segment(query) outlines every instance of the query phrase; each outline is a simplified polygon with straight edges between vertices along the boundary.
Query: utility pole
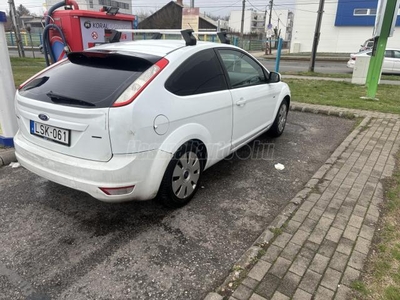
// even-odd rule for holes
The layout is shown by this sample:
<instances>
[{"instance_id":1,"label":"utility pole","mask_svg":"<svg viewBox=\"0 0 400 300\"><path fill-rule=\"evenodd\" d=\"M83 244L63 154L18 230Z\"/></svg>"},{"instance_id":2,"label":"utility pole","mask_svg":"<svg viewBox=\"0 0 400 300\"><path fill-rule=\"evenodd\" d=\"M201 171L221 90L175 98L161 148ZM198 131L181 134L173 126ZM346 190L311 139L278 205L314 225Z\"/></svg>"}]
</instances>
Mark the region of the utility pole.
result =
<instances>
[{"instance_id":1,"label":"utility pole","mask_svg":"<svg viewBox=\"0 0 400 300\"><path fill-rule=\"evenodd\" d=\"M321 26L322 18L323 13L324 5L325 0L320 0L319 6L318 13L315 30L313 43L311 57L309 68L310 73L311 72L314 72L315 62L318 45L320 36L320 30Z\"/></svg>"},{"instance_id":2,"label":"utility pole","mask_svg":"<svg viewBox=\"0 0 400 300\"><path fill-rule=\"evenodd\" d=\"M20 57L25 57L24 49L23 47L22 40L20 32L19 24L17 18L17 14L16 12L14 0L8 0L8 1L10 8L10 13L12 20L14 32L16 36L17 48L18 48L19 56Z\"/></svg>"},{"instance_id":3,"label":"utility pole","mask_svg":"<svg viewBox=\"0 0 400 300\"><path fill-rule=\"evenodd\" d=\"M266 38L266 32L267 26L266 21L267 23L267 6L265 7L264 18L264 32L262 34L261 38L263 41L265 35Z\"/></svg>"},{"instance_id":4,"label":"utility pole","mask_svg":"<svg viewBox=\"0 0 400 300\"><path fill-rule=\"evenodd\" d=\"M269 23L267 24L271 24L272 14L273 4L273 0L268 1L270 2L270 8L269 19Z\"/></svg>"},{"instance_id":5,"label":"utility pole","mask_svg":"<svg viewBox=\"0 0 400 300\"><path fill-rule=\"evenodd\" d=\"M240 37L241 39L241 46L243 49L243 38L244 24L245 8L245 0L243 0L242 3L242 8L241 25Z\"/></svg>"},{"instance_id":6,"label":"utility pole","mask_svg":"<svg viewBox=\"0 0 400 300\"><path fill-rule=\"evenodd\" d=\"M190 8L194 8L194 0L191 0L190 3Z\"/></svg>"},{"instance_id":7,"label":"utility pole","mask_svg":"<svg viewBox=\"0 0 400 300\"><path fill-rule=\"evenodd\" d=\"M272 16L273 4L273 0L270 0L270 12L269 17L268 30L272 30L272 26L271 22ZM269 54L272 54L272 39L270 35L269 42Z\"/></svg>"}]
</instances>

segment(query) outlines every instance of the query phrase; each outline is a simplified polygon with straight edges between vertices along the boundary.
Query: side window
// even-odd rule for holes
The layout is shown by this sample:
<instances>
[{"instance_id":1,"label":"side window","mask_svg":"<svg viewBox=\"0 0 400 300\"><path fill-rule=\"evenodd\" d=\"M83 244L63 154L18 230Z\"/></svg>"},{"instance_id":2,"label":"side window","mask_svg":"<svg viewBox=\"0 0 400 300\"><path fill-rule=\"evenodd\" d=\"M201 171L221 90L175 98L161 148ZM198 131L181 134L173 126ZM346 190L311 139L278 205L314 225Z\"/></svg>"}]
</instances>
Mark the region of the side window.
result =
<instances>
[{"instance_id":1,"label":"side window","mask_svg":"<svg viewBox=\"0 0 400 300\"><path fill-rule=\"evenodd\" d=\"M393 58L393 51L389 50L385 50L385 52L384 56L389 58Z\"/></svg>"},{"instance_id":2,"label":"side window","mask_svg":"<svg viewBox=\"0 0 400 300\"><path fill-rule=\"evenodd\" d=\"M225 79L224 74L219 61L213 49L207 49L195 54L184 62L168 79L165 84L165 88L172 93L182 96L212 92L227 89L227 85Z\"/></svg>"},{"instance_id":3,"label":"side window","mask_svg":"<svg viewBox=\"0 0 400 300\"><path fill-rule=\"evenodd\" d=\"M232 88L236 88L262 84L266 83L265 75L261 66L256 63L253 59L244 53L234 50L230 50L218 49L224 65L228 74L229 80Z\"/></svg>"},{"instance_id":4,"label":"side window","mask_svg":"<svg viewBox=\"0 0 400 300\"><path fill-rule=\"evenodd\" d=\"M394 50L393 53L394 53L394 57L398 59L400 59L400 51Z\"/></svg>"}]
</instances>

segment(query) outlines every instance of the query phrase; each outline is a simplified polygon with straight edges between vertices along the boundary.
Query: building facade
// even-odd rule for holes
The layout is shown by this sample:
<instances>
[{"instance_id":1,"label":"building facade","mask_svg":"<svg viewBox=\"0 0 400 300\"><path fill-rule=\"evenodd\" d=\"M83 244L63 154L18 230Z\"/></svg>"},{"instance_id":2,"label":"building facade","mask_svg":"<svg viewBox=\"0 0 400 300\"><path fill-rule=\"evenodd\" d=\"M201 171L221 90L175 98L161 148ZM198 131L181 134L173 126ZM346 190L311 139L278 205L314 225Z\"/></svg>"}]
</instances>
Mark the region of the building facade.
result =
<instances>
[{"instance_id":1,"label":"building facade","mask_svg":"<svg viewBox=\"0 0 400 300\"><path fill-rule=\"evenodd\" d=\"M80 9L85 10L99 11L103 6L109 6L118 7L120 13L131 14L132 14L132 5L131 0L75 0L78 4ZM59 0L46 0L46 9L48 10L52 6L57 3L61 1Z\"/></svg>"},{"instance_id":2,"label":"building facade","mask_svg":"<svg viewBox=\"0 0 400 300\"><path fill-rule=\"evenodd\" d=\"M291 40L291 35L293 20L293 13L288 10L273 10L270 15L269 11L265 12L250 10L245 10L244 21L244 27L243 34L249 34L254 33L263 35L263 37L276 35L274 29L279 33L282 38L286 40ZM229 28L231 32L240 32L241 28L241 23L242 11L240 10L238 11L231 11L229 21ZM268 28L268 25L270 16L271 16L271 28Z\"/></svg>"},{"instance_id":3,"label":"building facade","mask_svg":"<svg viewBox=\"0 0 400 300\"><path fill-rule=\"evenodd\" d=\"M252 10L245 10L244 21L243 33L246 34L256 33L260 34L261 33L265 34L265 20L266 12L259 12ZM241 32L241 26L242 10L239 11L231 11L229 21L229 28L231 32Z\"/></svg>"},{"instance_id":4,"label":"building facade","mask_svg":"<svg viewBox=\"0 0 400 300\"><path fill-rule=\"evenodd\" d=\"M336 1L326 1L321 26L320 40L318 46L318 52L350 53L357 52L364 41L372 37L376 14L378 0L361 1L340 0ZM306 52L311 52L317 16L319 1L301 0L296 0L291 47L291 53ZM395 31L393 36L388 39L388 47L400 48L400 8L397 14L397 18Z\"/></svg>"}]
</instances>

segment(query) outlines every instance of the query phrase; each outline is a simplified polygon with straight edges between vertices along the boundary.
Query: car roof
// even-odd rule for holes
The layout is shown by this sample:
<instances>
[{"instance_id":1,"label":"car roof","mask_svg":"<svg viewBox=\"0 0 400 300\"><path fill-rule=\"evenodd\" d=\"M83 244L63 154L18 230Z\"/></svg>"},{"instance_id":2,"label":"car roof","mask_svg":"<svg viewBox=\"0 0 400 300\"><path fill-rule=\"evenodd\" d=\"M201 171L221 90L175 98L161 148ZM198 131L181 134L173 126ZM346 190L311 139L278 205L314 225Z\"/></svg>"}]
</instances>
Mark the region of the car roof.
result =
<instances>
[{"instance_id":1,"label":"car roof","mask_svg":"<svg viewBox=\"0 0 400 300\"><path fill-rule=\"evenodd\" d=\"M368 49L357 53L352 54L354 55L362 55L372 52L372 49ZM385 52L386 50L391 51L395 50L396 51L400 51L400 49L392 48L387 48L386 47Z\"/></svg>"},{"instance_id":2,"label":"car roof","mask_svg":"<svg viewBox=\"0 0 400 300\"><path fill-rule=\"evenodd\" d=\"M157 56L163 57L172 52L178 49L182 49L184 52L186 48L188 51L194 49L191 47L195 47L199 50L210 48L219 47L224 47L237 48L231 45L219 43L198 41L196 45L192 46L186 46L185 40L159 40L155 39L153 40L142 40L122 42L114 43L110 43L97 46L95 48L91 48L91 50L101 50L121 52L130 53L136 53L151 54Z\"/></svg>"}]
</instances>

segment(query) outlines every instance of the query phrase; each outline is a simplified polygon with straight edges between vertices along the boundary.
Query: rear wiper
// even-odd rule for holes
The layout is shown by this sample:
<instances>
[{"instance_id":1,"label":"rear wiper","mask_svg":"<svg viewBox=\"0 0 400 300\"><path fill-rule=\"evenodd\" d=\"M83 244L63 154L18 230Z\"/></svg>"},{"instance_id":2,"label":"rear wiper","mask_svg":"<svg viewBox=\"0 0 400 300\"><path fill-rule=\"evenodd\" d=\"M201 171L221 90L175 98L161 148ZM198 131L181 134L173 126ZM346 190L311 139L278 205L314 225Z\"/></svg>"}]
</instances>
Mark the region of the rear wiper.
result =
<instances>
[{"instance_id":1,"label":"rear wiper","mask_svg":"<svg viewBox=\"0 0 400 300\"><path fill-rule=\"evenodd\" d=\"M89 102L77 99L72 98L70 97L57 94L56 94L51 91L46 94L54 103L67 104L85 106L91 106L91 107L95 106L94 104Z\"/></svg>"}]
</instances>

